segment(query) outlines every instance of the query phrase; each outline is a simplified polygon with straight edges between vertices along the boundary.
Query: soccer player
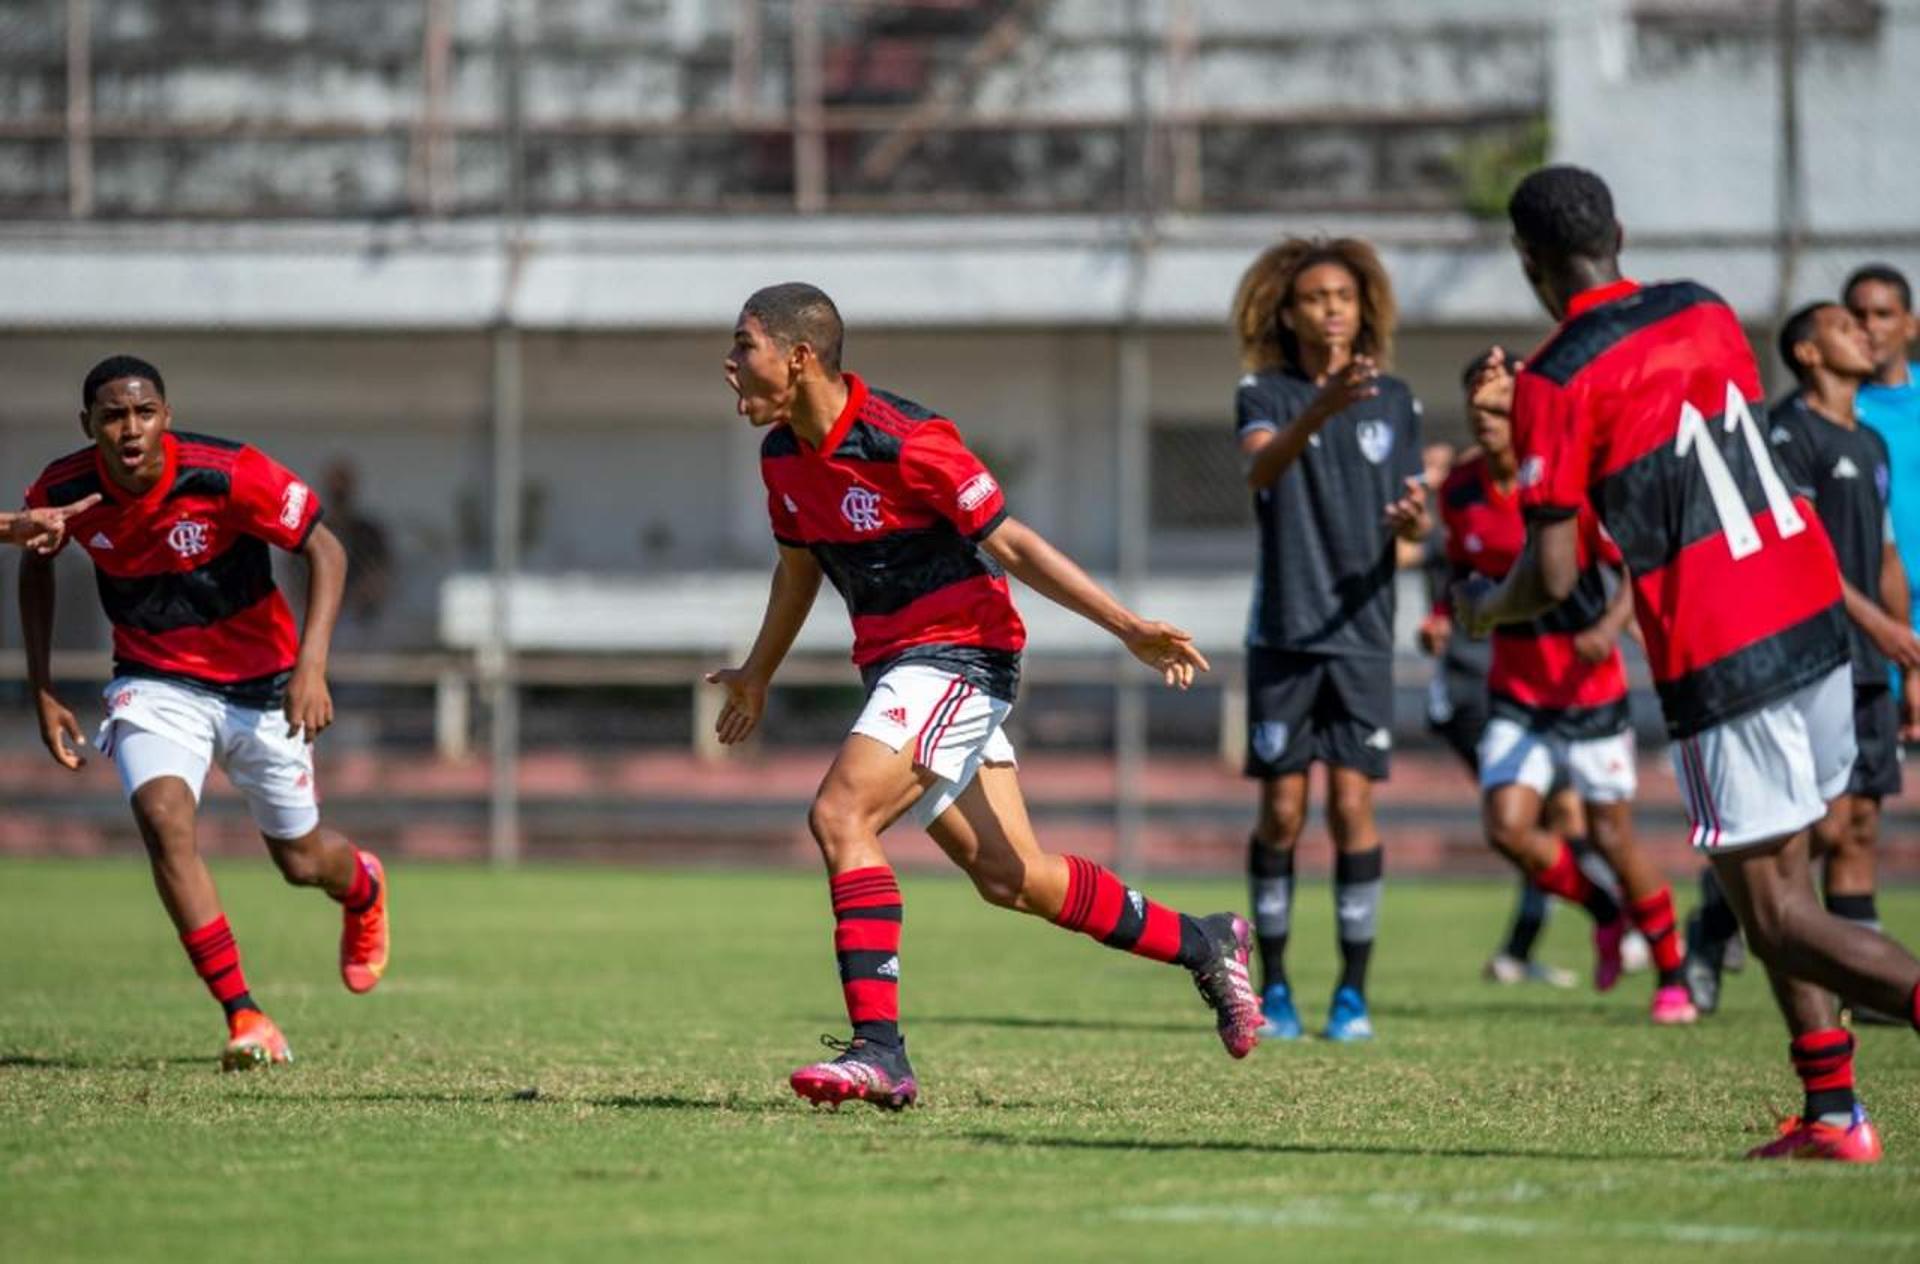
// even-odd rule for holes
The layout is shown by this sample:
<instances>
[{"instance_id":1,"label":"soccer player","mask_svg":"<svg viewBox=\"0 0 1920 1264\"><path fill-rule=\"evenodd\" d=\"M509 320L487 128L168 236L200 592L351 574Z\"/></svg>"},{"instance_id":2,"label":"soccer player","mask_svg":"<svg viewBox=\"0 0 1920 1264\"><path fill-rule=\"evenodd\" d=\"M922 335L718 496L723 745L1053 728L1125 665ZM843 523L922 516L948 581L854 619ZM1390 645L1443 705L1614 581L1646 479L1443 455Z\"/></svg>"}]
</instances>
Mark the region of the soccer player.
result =
<instances>
[{"instance_id":1,"label":"soccer player","mask_svg":"<svg viewBox=\"0 0 1920 1264\"><path fill-rule=\"evenodd\" d=\"M1446 534L1436 514L1423 561L1430 610L1417 629L1416 642L1422 652L1435 659L1435 672L1429 683L1426 718L1428 731L1441 739L1478 783L1480 739L1489 715L1487 678L1491 665L1490 640L1456 633L1451 618L1450 587L1453 577L1446 553ZM1547 895L1522 876L1519 882L1514 911L1506 936L1482 969L1485 980L1504 985L1536 982L1567 989L1576 984L1572 973L1533 959L1533 951L1551 910ZM1551 793L1544 814L1550 829L1565 837L1578 838L1585 836L1578 797L1564 784ZM1430 494L1439 492L1458 458L1450 443L1429 443L1423 450L1424 482ZM1482 360L1479 356L1467 366L1466 385L1472 386Z\"/></svg>"},{"instance_id":2,"label":"soccer player","mask_svg":"<svg viewBox=\"0 0 1920 1264\"><path fill-rule=\"evenodd\" d=\"M1888 445L1879 433L1858 423L1856 394L1876 370L1866 333L1845 306L1828 301L1800 309L1780 331L1780 352L1801 388L1772 411L1770 436L1781 473L1796 492L1812 501L1838 555L1851 634L1857 755L1850 782L1816 832L1815 844L1825 849L1825 905L1832 914L1878 930L1874 855L1880 828L1882 799L1900 793L1900 733L1920 725L1920 643L1908 621L1911 604L1908 578L1892 532L1889 498L1891 473ZM1889 662L1903 669L1904 697L1897 704L1889 680ZM1856 1006L1856 1018L1871 1012Z\"/></svg>"},{"instance_id":3,"label":"soccer player","mask_svg":"<svg viewBox=\"0 0 1920 1264\"><path fill-rule=\"evenodd\" d=\"M273 859L290 884L320 887L344 907L339 966L348 990L364 993L377 984L388 962L387 896L380 860L319 828L311 743L333 720L326 674L329 639L339 605L347 560L308 486L256 449L233 441L174 431L163 378L152 364L127 355L96 364L83 381L80 421L90 445L50 464L27 494L32 510L75 508L68 531L94 562L100 601L113 627L115 670L97 746L114 760L150 859L157 890L194 968L225 1012L230 1033L220 1064L230 1071L292 1060L287 1041L250 994L236 941L196 844L198 797L210 765L217 761L246 799ZM20 593L29 676L43 742L62 768L82 767L79 720L55 697L48 665L56 585L50 557L29 552L22 566ZM309 563L308 602L303 633L271 577L268 546L297 553Z\"/></svg>"},{"instance_id":4,"label":"soccer player","mask_svg":"<svg viewBox=\"0 0 1920 1264\"><path fill-rule=\"evenodd\" d=\"M1341 966L1323 1035L1347 1042L1372 1038L1365 984L1382 900L1383 848L1373 814L1372 783L1388 776L1393 697L1391 668L1395 568L1416 563L1430 525L1421 473L1419 406L1405 382L1381 372L1391 359L1396 307L1388 277L1374 249L1364 241L1290 238L1265 251L1242 276L1233 309L1244 371L1236 394L1236 431L1259 530L1259 555L1248 635L1248 776L1260 780L1257 823L1249 841L1249 879L1262 965L1264 1034L1295 1039L1303 1032L1284 963L1292 912L1296 848L1307 817L1308 771L1316 761L1327 766L1328 819L1335 850L1334 888Z\"/></svg>"},{"instance_id":5,"label":"soccer player","mask_svg":"<svg viewBox=\"0 0 1920 1264\"><path fill-rule=\"evenodd\" d=\"M1637 782L1625 667L1617 642L1633 616L1632 593L1622 574L1609 595L1606 572L1621 567L1620 555L1601 531L1591 509L1581 506L1575 543L1579 573L1570 595L1533 621L1495 627L1489 686L1491 713L1477 750L1486 834L1490 844L1543 891L1582 906L1593 919L1596 989L1611 990L1623 971L1622 944L1630 925L1638 928L1649 944L1658 973L1650 1014L1657 1025L1687 1024L1698 1018L1682 979L1683 956L1668 883L1634 841L1631 806ZM1470 409L1479 452L1456 467L1439 494L1455 578L1505 576L1527 540L1509 417L1484 403ZM1619 878L1621 898L1583 873L1571 839L1540 828L1541 813L1554 784L1566 780L1581 799L1591 843ZM1505 352L1495 348L1476 367L1475 376L1507 371Z\"/></svg>"},{"instance_id":6,"label":"soccer player","mask_svg":"<svg viewBox=\"0 0 1920 1264\"><path fill-rule=\"evenodd\" d=\"M868 700L815 797L808 820L827 866L840 976L852 1039L827 1042L840 1056L795 1070L789 1081L796 1094L818 1105L859 1099L889 1110L911 1105L919 1093L898 1018L902 897L878 836L909 812L992 904L1039 916L1111 947L1186 968L1216 1015L1219 1035L1233 1057L1244 1057L1258 1042L1259 1008L1247 977L1251 928L1230 912L1196 919L1153 902L1089 859L1047 853L1035 838L1017 781L1015 754L1002 728L1015 698L1025 633L1010 597L1007 574L1112 633L1131 653L1181 689L1208 665L1185 631L1131 613L1030 528L1009 515L1002 490L949 420L841 369L843 323L830 297L812 285L788 282L755 292L741 310L724 368L741 416L766 431L760 463L779 557L762 626L745 664L707 675L728 694L715 728L723 744L746 739L761 718L769 683L804 622L825 575L846 602Z\"/></svg>"},{"instance_id":7,"label":"soccer player","mask_svg":"<svg viewBox=\"0 0 1920 1264\"><path fill-rule=\"evenodd\" d=\"M1865 331L1874 368L1872 377L1857 392L1858 419L1882 437L1889 451L1891 475L1890 509L1895 540L1908 577L1920 572L1920 367L1909 360L1911 347L1920 337L1920 320L1914 315L1911 288L1903 273L1885 264L1870 264L1853 272L1842 290L1842 300ZM1908 626L1920 626L1920 605L1909 611ZM1910 591L1910 599L1920 603L1920 591ZM1909 733L1906 740L1920 740L1920 733Z\"/></svg>"},{"instance_id":8,"label":"soccer player","mask_svg":"<svg viewBox=\"0 0 1920 1264\"><path fill-rule=\"evenodd\" d=\"M1622 235L1605 182L1585 169L1552 165L1527 176L1508 206L1523 271L1559 327L1515 376L1490 377L1487 396L1510 395L1528 540L1520 559L1498 585L1468 585L1456 593L1456 616L1473 629L1535 618L1571 595L1579 579L1578 514L1589 505L1616 543L1633 580L1635 607L1689 807L1693 844L1707 855L1770 979L1792 1037L1790 1056L1805 1091L1804 1108L1752 1156L1874 1161L1882 1152L1877 1132L1853 1094L1853 1038L1836 1024L1831 991L1920 1021L1920 962L1888 937L1825 912L1810 877L1809 830L1847 783L1853 760L1851 668L1839 568L1821 523L1781 480L1753 412L1761 394L1758 372L1740 324L1719 296L1687 280L1644 287L1618 271Z\"/></svg>"}]
</instances>

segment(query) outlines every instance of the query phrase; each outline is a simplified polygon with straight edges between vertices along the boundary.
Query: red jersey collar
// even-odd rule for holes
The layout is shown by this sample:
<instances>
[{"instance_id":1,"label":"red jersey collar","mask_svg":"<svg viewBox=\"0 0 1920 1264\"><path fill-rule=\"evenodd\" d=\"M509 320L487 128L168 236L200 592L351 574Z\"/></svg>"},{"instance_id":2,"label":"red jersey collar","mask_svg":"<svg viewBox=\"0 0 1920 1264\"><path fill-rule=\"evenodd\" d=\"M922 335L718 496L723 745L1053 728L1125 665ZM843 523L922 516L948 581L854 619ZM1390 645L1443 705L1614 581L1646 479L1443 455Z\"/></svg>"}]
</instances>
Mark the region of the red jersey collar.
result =
<instances>
[{"instance_id":1,"label":"red jersey collar","mask_svg":"<svg viewBox=\"0 0 1920 1264\"><path fill-rule=\"evenodd\" d=\"M1591 288L1571 297L1568 302L1566 317L1570 320L1600 305L1617 300L1638 291L1642 286L1635 280L1624 277L1613 282Z\"/></svg>"},{"instance_id":2,"label":"red jersey collar","mask_svg":"<svg viewBox=\"0 0 1920 1264\"><path fill-rule=\"evenodd\" d=\"M810 456L822 458L831 455L839 446L867 401L870 392L863 380L851 372L844 372L843 376L848 385L848 397L841 411L817 450L802 441L799 445L802 452Z\"/></svg>"},{"instance_id":3,"label":"red jersey collar","mask_svg":"<svg viewBox=\"0 0 1920 1264\"><path fill-rule=\"evenodd\" d=\"M105 460L97 445L94 451L95 464L103 489L111 500L118 503L141 503L154 502L164 497L175 483L178 463L177 441L170 430L162 433L163 467L160 477L153 486L144 493L136 495L119 485L109 474Z\"/></svg>"}]
</instances>

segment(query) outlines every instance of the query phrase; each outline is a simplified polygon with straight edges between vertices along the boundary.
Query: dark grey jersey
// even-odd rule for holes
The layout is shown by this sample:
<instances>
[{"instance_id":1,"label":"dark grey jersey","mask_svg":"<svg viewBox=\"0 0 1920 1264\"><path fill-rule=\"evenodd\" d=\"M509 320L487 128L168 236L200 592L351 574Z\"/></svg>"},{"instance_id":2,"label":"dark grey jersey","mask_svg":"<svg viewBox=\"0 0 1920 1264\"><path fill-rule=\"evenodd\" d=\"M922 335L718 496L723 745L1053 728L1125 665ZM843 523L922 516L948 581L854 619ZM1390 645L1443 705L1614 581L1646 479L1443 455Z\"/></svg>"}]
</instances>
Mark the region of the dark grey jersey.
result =
<instances>
[{"instance_id":1,"label":"dark grey jersey","mask_svg":"<svg viewBox=\"0 0 1920 1264\"><path fill-rule=\"evenodd\" d=\"M1391 652L1394 615L1395 540L1381 522L1385 507L1401 496L1405 479L1421 474L1419 406L1404 381L1382 375L1377 394L1338 414L1312 439L1295 464L1271 486L1255 495L1254 507L1259 533L1259 556L1247 642L1250 647L1331 654L1384 656ZM1275 370L1243 376L1236 397L1236 435L1287 428L1320 391L1314 383L1291 371Z\"/></svg>"},{"instance_id":2,"label":"dark grey jersey","mask_svg":"<svg viewBox=\"0 0 1920 1264\"><path fill-rule=\"evenodd\" d=\"M1872 602L1878 604L1884 547L1893 537L1887 506L1890 486L1890 462L1886 443L1877 432L1861 424L1845 428L1812 411L1797 393L1775 405L1770 414L1770 440L1777 467L1793 491L1811 500L1836 552L1842 576ZM1848 621L1856 687L1889 684L1890 663L1858 626Z\"/></svg>"}]
</instances>

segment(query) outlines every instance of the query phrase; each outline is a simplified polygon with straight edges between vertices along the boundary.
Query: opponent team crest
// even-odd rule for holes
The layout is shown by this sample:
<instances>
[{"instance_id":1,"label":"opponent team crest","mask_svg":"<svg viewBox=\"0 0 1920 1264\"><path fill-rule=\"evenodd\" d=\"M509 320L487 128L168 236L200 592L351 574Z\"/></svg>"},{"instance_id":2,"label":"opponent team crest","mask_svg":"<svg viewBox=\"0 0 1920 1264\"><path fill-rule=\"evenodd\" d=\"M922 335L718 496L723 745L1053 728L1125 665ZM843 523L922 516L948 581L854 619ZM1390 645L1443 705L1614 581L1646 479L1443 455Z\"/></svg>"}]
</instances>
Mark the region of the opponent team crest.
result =
<instances>
[{"instance_id":1,"label":"opponent team crest","mask_svg":"<svg viewBox=\"0 0 1920 1264\"><path fill-rule=\"evenodd\" d=\"M1288 725L1283 722L1260 722L1252 726L1251 740L1254 751L1261 761L1267 763L1276 762L1286 749L1289 733Z\"/></svg>"},{"instance_id":2,"label":"opponent team crest","mask_svg":"<svg viewBox=\"0 0 1920 1264\"><path fill-rule=\"evenodd\" d=\"M1356 427L1356 436L1361 453L1372 463L1378 465L1384 462L1392 451L1394 440L1392 428L1384 419L1368 419L1359 422Z\"/></svg>"}]
</instances>

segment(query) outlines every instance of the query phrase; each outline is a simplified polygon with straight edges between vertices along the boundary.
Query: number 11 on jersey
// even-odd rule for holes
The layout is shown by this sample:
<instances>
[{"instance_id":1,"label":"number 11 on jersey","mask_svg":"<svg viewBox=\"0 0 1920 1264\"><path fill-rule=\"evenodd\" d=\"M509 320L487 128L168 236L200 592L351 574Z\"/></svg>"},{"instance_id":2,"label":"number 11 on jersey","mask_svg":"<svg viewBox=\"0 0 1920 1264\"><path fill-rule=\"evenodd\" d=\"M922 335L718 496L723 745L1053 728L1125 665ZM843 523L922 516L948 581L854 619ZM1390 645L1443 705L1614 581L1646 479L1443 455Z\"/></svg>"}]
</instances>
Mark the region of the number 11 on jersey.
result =
<instances>
[{"instance_id":1,"label":"number 11 on jersey","mask_svg":"<svg viewBox=\"0 0 1920 1264\"><path fill-rule=\"evenodd\" d=\"M1704 478L1733 559L1737 561L1758 552L1764 543L1732 472L1713 439L1707 419L1691 402L1683 403L1675 441L1675 453L1682 458L1697 452ZM1728 433L1740 429L1780 537L1788 538L1805 531L1806 523L1777 470L1747 402L1733 382L1727 383L1723 426Z\"/></svg>"}]
</instances>

